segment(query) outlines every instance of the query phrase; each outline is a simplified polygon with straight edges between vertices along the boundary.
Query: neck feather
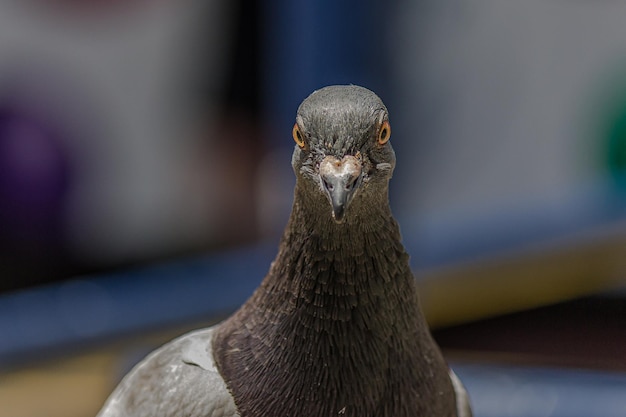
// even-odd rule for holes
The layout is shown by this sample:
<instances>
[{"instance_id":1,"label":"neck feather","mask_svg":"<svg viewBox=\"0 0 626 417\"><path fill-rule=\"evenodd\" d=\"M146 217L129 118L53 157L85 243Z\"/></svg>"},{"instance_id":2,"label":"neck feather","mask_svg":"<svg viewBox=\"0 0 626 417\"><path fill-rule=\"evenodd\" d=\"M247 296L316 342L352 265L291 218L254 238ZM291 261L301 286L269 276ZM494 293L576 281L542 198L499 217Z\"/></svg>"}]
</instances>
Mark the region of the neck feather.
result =
<instances>
[{"instance_id":1,"label":"neck feather","mask_svg":"<svg viewBox=\"0 0 626 417\"><path fill-rule=\"evenodd\" d=\"M337 225L328 215L303 204L297 189L293 210L281 242L278 254L263 282L250 299L220 328L214 341L217 363L231 390L242 416L281 415L315 416L330 415L363 416L419 415L418 391L420 362L425 360L446 367L431 338L419 307L414 278L409 268L408 257L400 241L399 229L386 204L373 205L365 217L356 215ZM416 401L411 407L393 400L403 393Z\"/></svg>"}]
</instances>

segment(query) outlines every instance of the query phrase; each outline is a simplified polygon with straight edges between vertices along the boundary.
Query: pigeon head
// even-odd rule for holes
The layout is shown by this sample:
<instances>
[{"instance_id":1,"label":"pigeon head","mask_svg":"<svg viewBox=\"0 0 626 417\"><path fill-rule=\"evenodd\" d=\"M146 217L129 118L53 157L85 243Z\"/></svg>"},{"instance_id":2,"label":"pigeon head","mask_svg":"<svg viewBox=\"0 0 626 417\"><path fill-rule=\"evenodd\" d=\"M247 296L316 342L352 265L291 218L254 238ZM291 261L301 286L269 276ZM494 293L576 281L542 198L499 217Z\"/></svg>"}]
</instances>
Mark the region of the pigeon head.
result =
<instances>
[{"instance_id":1,"label":"pigeon head","mask_svg":"<svg viewBox=\"0 0 626 417\"><path fill-rule=\"evenodd\" d=\"M328 212L336 223L342 223L352 212L377 202L371 199L377 196L384 196L386 202L388 183L395 166L395 155L389 140L391 133L387 109L379 97L371 91L362 87L349 85L347 86L329 86L314 92L302 102L298 109L293 134L296 144L292 160L292 165L297 178L297 187L306 191L314 201L325 200L328 204Z\"/></svg>"}]
</instances>

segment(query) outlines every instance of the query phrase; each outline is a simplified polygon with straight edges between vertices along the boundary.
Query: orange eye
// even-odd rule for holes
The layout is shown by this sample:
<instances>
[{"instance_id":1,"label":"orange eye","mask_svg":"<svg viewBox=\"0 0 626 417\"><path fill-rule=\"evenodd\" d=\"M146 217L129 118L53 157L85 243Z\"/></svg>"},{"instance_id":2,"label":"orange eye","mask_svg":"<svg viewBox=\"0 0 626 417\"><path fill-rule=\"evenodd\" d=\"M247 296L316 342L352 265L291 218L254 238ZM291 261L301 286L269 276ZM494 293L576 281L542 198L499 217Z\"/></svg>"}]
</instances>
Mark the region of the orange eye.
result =
<instances>
[{"instance_id":1,"label":"orange eye","mask_svg":"<svg viewBox=\"0 0 626 417\"><path fill-rule=\"evenodd\" d=\"M302 134L297 123L295 123L292 132L293 138L296 143L300 148L304 148L305 146L304 136Z\"/></svg>"},{"instance_id":2,"label":"orange eye","mask_svg":"<svg viewBox=\"0 0 626 417\"><path fill-rule=\"evenodd\" d=\"M383 145L388 142L389 139L391 135L391 130L390 125L388 121L384 121L381 126L379 130L378 137L378 144Z\"/></svg>"}]
</instances>

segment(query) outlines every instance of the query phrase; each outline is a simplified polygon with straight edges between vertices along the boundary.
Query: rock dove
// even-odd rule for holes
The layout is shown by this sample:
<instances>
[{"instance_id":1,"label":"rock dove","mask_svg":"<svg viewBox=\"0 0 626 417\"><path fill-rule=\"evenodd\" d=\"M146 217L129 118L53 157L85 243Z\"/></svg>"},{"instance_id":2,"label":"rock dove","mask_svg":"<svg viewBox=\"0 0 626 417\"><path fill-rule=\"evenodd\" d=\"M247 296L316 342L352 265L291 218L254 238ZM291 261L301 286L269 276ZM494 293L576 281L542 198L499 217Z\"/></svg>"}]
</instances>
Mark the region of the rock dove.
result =
<instances>
[{"instance_id":1,"label":"rock dove","mask_svg":"<svg viewBox=\"0 0 626 417\"><path fill-rule=\"evenodd\" d=\"M358 417L471 417L468 397L462 384L446 364L422 314L408 256L402 244L399 228L389 208L388 186L395 164L395 155L389 140L391 133L387 109L379 97L368 89L352 85L326 87L312 93L299 107L292 135L296 143L291 163L297 179L292 210L276 256L264 280L245 304L221 324L180 337L153 352L126 376L107 401L99 417L155 417L318 417L335 416Z\"/></svg>"}]
</instances>

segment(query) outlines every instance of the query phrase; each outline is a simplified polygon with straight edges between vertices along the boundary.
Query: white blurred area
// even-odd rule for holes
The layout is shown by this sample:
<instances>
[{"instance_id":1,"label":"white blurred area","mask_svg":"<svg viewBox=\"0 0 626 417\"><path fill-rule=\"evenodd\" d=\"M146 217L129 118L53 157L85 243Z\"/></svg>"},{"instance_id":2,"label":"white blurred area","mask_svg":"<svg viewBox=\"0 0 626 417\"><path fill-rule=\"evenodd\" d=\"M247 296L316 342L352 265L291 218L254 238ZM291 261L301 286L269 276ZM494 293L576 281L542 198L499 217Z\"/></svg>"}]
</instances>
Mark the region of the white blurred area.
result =
<instances>
[{"instance_id":1,"label":"white blurred area","mask_svg":"<svg viewBox=\"0 0 626 417\"><path fill-rule=\"evenodd\" d=\"M217 145L225 137L217 130L215 93L224 79L230 44L231 6L227 0L199 0L107 2L53 2L16 0L0 4L0 100L50 121L62 132L54 146L61 150L65 162L71 169L69 185L62 199L65 236L72 256L91 264L102 265L144 259L211 241L223 228L221 200L232 201L224 176L230 170ZM23 152L31 156L35 165L45 160L47 147L23 140Z\"/></svg>"}]
</instances>

